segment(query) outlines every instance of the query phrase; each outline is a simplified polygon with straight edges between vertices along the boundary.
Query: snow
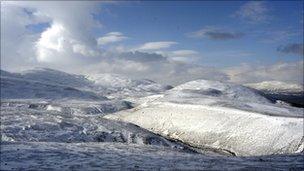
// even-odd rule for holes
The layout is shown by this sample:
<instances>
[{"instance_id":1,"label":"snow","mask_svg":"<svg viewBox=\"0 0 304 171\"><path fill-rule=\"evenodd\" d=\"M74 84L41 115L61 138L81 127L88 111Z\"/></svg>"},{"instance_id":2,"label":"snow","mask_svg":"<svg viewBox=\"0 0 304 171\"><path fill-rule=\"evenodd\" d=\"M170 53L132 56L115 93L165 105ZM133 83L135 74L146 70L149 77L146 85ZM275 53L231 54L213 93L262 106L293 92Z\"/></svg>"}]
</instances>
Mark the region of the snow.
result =
<instances>
[{"instance_id":1,"label":"snow","mask_svg":"<svg viewBox=\"0 0 304 171\"><path fill-rule=\"evenodd\" d=\"M49 110L61 112L62 110L62 108L60 107L55 106L51 105L47 105L46 111L47 110Z\"/></svg>"},{"instance_id":2,"label":"snow","mask_svg":"<svg viewBox=\"0 0 304 171\"><path fill-rule=\"evenodd\" d=\"M201 80L197 80L181 85L167 92L163 97L159 97L151 101L147 100L147 102L132 109L105 116L105 118L129 122L138 125L151 131L169 138L176 139L195 147L202 148L210 148L240 156L283 154L294 153L299 151L303 151L303 110L296 108L274 104L253 90L240 86L228 83Z\"/></svg>"}]
</instances>

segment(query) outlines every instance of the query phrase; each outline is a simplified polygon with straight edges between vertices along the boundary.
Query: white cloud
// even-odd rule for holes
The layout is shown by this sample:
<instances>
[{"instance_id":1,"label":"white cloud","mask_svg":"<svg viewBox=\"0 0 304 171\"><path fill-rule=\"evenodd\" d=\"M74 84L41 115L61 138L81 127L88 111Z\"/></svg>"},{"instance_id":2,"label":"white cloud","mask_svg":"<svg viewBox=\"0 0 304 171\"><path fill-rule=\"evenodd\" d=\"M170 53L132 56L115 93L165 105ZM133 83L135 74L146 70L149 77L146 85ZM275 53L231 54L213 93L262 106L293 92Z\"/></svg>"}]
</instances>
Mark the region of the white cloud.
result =
<instances>
[{"instance_id":1,"label":"white cloud","mask_svg":"<svg viewBox=\"0 0 304 171\"><path fill-rule=\"evenodd\" d=\"M177 42L169 41L160 41L158 42L148 42L139 47L138 50L155 50L168 48L172 46L173 45L178 44Z\"/></svg>"},{"instance_id":2,"label":"white cloud","mask_svg":"<svg viewBox=\"0 0 304 171\"><path fill-rule=\"evenodd\" d=\"M63 44L65 40L65 37L63 37L65 29L64 28L61 24L53 24L52 26L42 33L40 39L38 40L36 45L37 49L37 57L38 61L45 62L50 62L50 60L49 56L54 56L50 54L52 54L56 52L61 52L65 49L63 49Z\"/></svg>"},{"instance_id":3,"label":"white cloud","mask_svg":"<svg viewBox=\"0 0 304 171\"><path fill-rule=\"evenodd\" d=\"M118 42L124 40L128 38L121 33L119 32L111 32L109 33L108 33L104 36L103 37L99 37L97 40L98 45L106 45L106 44Z\"/></svg>"},{"instance_id":4,"label":"white cloud","mask_svg":"<svg viewBox=\"0 0 304 171\"><path fill-rule=\"evenodd\" d=\"M269 14L269 10L265 2L261 1L251 1L247 2L243 5L240 8L233 16L241 19L250 23L259 23L268 21L270 18Z\"/></svg>"},{"instance_id":5,"label":"white cloud","mask_svg":"<svg viewBox=\"0 0 304 171\"><path fill-rule=\"evenodd\" d=\"M189 56L196 55L199 53L197 51L191 50L175 50L177 51L172 51L172 55L177 56Z\"/></svg>"},{"instance_id":6,"label":"white cloud","mask_svg":"<svg viewBox=\"0 0 304 171\"><path fill-rule=\"evenodd\" d=\"M86 57L87 56L88 56L91 57L89 56L95 57L99 55L101 55L100 52L90 49L86 46L81 44L75 44L71 47L73 48L73 52L76 53L80 54Z\"/></svg>"},{"instance_id":7,"label":"white cloud","mask_svg":"<svg viewBox=\"0 0 304 171\"><path fill-rule=\"evenodd\" d=\"M36 23L39 19L34 16L30 16L19 6L14 5L13 1L1 1L1 69L9 69L14 68L31 66L35 61L35 51L32 47L36 46L34 42L40 35L33 34L27 30L25 26L32 23Z\"/></svg>"},{"instance_id":8,"label":"white cloud","mask_svg":"<svg viewBox=\"0 0 304 171\"><path fill-rule=\"evenodd\" d=\"M72 67L73 63L83 62L85 57L98 55L96 40L91 31L94 28L100 27L100 23L94 20L92 13L94 12L98 12L96 2L83 2L61 1L63 2L45 1L21 1L15 2L11 1L6 3L1 4L1 14L6 14L1 16L1 25L3 29L0 35L6 38L1 38L1 41L10 42L16 42L13 44L7 42L5 46L1 46L2 55L9 59L11 61L19 61L23 56L26 64L26 61L30 65L41 65L45 63L52 65L68 65ZM40 33L34 34L27 30L26 26L33 24L38 24L45 22L49 22L50 27ZM21 67L19 62L5 62L4 68ZM20 46L27 46L28 50L18 54L14 53L15 52L21 50ZM33 39L27 39L30 35ZM14 21L10 19L14 17ZM24 41L24 45L20 43Z\"/></svg>"},{"instance_id":9,"label":"white cloud","mask_svg":"<svg viewBox=\"0 0 304 171\"><path fill-rule=\"evenodd\" d=\"M190 63L194 62L198 59L199 55L200 54L196 51L192 50L178 50L174 51L170 51L166 53L168 57L168 60L173 61L186 63Z\"/></svg>"},{"instance_id":10,"label":"white cloud","mask_svg":"<svg viewBox=\"0 0 304 171\"><path fill-rule=\"evenodd\" d=\"M184 82L196 79L224 80L228 80L229 79L226 74L214 68L197 66L192 65L184 63L169 61L165 60L143 61L139 60L135 61L128 59L114 59L112 60L106 60L86 67L85 73L91 74L92 73L112 73L121 74L127 76L131 78L147 78L156 81L160 83L165 84L177 85Z\"/></svg>"}]
</instances>

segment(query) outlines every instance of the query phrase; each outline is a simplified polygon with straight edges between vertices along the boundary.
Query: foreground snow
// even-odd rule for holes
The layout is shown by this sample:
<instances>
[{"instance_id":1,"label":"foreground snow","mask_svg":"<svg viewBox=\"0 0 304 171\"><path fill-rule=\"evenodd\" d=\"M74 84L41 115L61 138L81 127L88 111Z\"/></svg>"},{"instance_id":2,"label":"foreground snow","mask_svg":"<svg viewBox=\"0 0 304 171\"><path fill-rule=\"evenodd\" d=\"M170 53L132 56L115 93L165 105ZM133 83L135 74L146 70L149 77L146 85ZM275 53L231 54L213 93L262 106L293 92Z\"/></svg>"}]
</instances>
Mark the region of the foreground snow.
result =
<instances>
[{"instance_id":1,"label":"foreground snow","mask_svg":"<svg viewBox=\"0 0 304 171\"><path fill-rule=\"evenodd\" d=\"M171 141L132 124L121 122L113 121L101 118L105 114L129 108L129 106L124 102L116 101L118 102L108 101L97 102L77 101L62 101L58 102L54 101L50 102L35 102L35 100L3 100L1 103L1 142L62 142L66 143L77 142L108 142L134 144L147 145L153 145L162 146L179 150L190 151L196 151L191 148L178 142Z\"/></svg>"},{"instance_id":2,"label":"foreground snow","mask_svg":"<svg viewBox=\"0 0 304 171\"><path fill-rule=\"evenodd\" d=\"M24 143L7 143L1 144L1 169L6 170L224 170L286 170L290 169L295 170L300 170L304 169L303 163L304 159L302 155L280 155L272 156L250 157L241 157L210 156L205 155L181 152L167 148L156 146L143 146L136 144L106 143L67 143L45 142L28 142Z\"/></svg>"},{"instance_id":3,"label":"foreground snow","mask_svg":"<svg viewBox=\"0 0 304 171\"><path fill-rule=\"evenodd\" d=\"M274 104L254 91L241 86L231 84L202 80L187 83L177 87L169 91L163 96L153 97L145 103L133 109L105 116L105 118L123 121L130 122L169 138L176 139L195 147L202 148L210 148L225 152L239 156L264 155L294 153L303 151L303 110L287 106Z\"/></svg>"}]
</instances>

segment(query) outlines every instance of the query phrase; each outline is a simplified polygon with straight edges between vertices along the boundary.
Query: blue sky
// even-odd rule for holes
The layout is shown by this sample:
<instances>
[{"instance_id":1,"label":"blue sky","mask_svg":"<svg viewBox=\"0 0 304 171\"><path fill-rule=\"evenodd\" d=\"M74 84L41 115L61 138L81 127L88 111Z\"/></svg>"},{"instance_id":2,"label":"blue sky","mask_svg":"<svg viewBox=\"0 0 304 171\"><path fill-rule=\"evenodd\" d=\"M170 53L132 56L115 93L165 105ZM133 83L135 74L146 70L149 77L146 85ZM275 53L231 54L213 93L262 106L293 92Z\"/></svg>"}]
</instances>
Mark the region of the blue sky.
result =
<instances>
[{"instance_id":1,"label":"blue sky","mask_svg":"<svg viewBox=\"0 0 304 171\"><path fill-rule=\"evenodd\" d=\"M109 73L122 74L132 78L148 78L162 83L171 80L172 85L195 79L205 79L226 80L241 83L248 83L272 80L303 83L303 1L144 1L116 1L112 2L98 1L1 1L1 69L12 71L21 70L37 67L45 67L62 70L67 72L91 74L96 73Z\"/></svg>"},{"instance_id":2,"label":"blue sky","mask_svg":"<svg viewBox=\"0 0 304 171\"><path fill-rule=\"evenodd\" d=\"M225 2L193 1L188 2L180 1L148 1L144 2L126 2L110 4L102 4L102 12L95 17L102 22L104 26L95 33L101 35L114 30L121 32L131 38L125 41L125 43L133 45L151 41L175 41L180 43L171 49L191 49L200 52L201 56L200 64L227 66L245 62L262 63L273 63L279 61L293 61L300 60L302 56L295 54L283 54L276 51L277 47L290 43L302 43L303 31L303 22L303 1L284 1L266 2L262 4L268 10L261 14L270 18L265 21L250 23L237 17L232 16L247 2L241 2L223 1ZM216 27L220 29L242 32L246 35L239 39L223 40L211 40L207 38L189 38L185 34L196 31L209 26ZM293 34L285 36L281 34L282 38L275 40L277 36L275 32ZM224 52L231 52L230 57L225 57Z\"/></svg>"}]
</instances>

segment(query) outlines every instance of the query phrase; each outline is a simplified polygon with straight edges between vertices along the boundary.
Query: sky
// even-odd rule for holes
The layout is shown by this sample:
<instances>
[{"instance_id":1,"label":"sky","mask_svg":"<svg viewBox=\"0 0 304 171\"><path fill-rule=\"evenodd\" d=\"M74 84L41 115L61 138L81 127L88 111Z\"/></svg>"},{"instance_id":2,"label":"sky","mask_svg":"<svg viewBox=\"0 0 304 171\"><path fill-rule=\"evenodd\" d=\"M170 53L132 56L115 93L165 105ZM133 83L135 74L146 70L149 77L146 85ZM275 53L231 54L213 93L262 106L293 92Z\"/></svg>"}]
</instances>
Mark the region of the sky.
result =
<instances>
[{"instance_id":1,"label":"sky","mask_svg":"<svg viewBox=\"0 0 304 171\"><path fill-rule=\"evenodd\" d=\"M204 79L221 80L242 83L249 83L273 80L297 83L303 83L303 1L182 1L59 1L1 1L1 69L12 71L18 71L35 67L47 67L80 74L112 73L125 75L131 78L147 78L163 83L176 84L195 79Z\"/></svg>"}]
</instances>

